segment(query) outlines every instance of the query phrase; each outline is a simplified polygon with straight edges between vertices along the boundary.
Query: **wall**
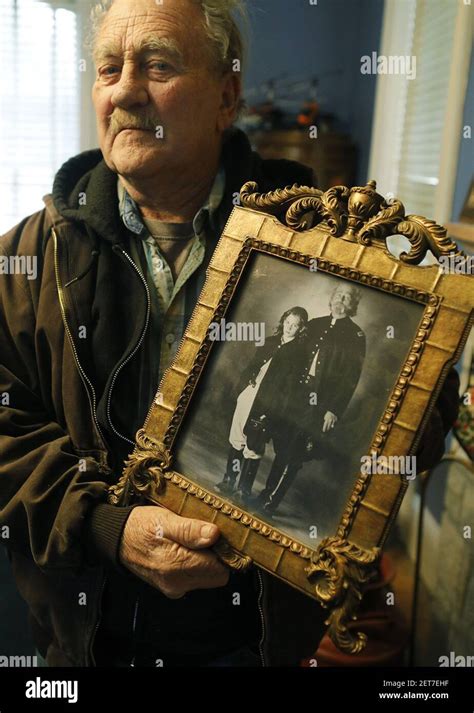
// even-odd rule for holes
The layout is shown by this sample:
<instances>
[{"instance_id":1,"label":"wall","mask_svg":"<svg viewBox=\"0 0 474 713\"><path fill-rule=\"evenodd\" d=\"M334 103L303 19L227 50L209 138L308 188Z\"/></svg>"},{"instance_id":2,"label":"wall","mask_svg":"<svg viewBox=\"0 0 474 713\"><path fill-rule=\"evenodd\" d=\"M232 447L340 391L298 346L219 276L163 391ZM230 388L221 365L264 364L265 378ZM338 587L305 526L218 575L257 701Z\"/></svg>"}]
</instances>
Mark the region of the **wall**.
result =
<instances>
[{"instance_id":1,"label":"wall","mask_svg":"<svg viewBox=\"0 0 474 713\"><path fill-rule=\"evenodd\" d=\"M460 143L460 150L458 160L458 166L453 204L452 213L452 221L458 221L470 185L473 178L474 156L474 138L472 134L474 130L474 53L472 51L469 77L464 108L463 119L463 127L470 126L471 137L462 137Z\"/></svg>"},{"instance_id":2,"label":"wall","mask_svg":"<svg viewBox=\"0 0 474 713\"><path fill-rule=\"evenodd\" d=\"M360 57L379 49L384 0L318 0L317 5L310 5L309 0L255 0L249 3L251 10L251 49L245 84L246 89L258 87L270 78L309 79L316 75L320 78L319 93L322 107L325 111L332 112L339 118L344 129L352 135L360 150L358 182L365 182L368 162L375 93L376 76L360 74Z\"/></svg>"}]
</instances>

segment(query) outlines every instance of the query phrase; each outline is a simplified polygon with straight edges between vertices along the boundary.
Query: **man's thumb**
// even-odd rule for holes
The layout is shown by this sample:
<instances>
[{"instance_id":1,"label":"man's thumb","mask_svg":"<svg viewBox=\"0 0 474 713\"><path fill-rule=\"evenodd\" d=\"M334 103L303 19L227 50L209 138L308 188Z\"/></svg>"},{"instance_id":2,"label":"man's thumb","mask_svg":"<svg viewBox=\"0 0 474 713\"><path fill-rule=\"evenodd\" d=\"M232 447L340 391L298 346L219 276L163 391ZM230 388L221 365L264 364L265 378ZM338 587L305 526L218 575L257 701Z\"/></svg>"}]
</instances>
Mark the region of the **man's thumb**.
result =
<instances>
[{"instance_id":1,"label":"man's thumb","mask_svg":"<svg viewBox=\"0 0 474 713\"><path fill-rule=\"evenodd\" d=\"M218 539L220 532L217 526L197 519L182 517L170 512L167 515L166 522L163 523L163 536L179 543L191 549L211 547Z\"/></svg>"}]
</instances>

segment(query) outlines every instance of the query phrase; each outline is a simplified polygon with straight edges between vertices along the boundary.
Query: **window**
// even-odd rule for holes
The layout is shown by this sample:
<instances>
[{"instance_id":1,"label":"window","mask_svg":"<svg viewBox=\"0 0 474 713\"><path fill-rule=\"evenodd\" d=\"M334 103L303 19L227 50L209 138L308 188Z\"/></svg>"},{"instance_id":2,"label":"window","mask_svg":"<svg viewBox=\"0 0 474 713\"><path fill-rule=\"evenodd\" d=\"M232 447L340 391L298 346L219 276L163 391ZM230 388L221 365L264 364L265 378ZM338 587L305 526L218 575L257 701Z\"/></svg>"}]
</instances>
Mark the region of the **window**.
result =
<instances>
[{"instance_id":1,"label":"window","mask_svg":"<svg viewBox=\"0 0 474 713\"><path fill-rule=\"evenodd\" d=\"M409 198L410 210L428 217L434 216L435 209L436 189L439 183L442 138L445 108L447 103L456 14L458 3L444 0L424 0L416 3L414 9L413 33L410 54L416 57L417 69L417 78L406 82L406 96L404 121L402 125L402 138L399 159L397 195Z\"/></svg>"},{"instance_id":2,"label":"window","mask_svg":"<svg viewBox=\"0 0 474 713\"><path fill-rule=\"evenodd\" d=\"M2 70L0 74L0 185L0 235L26 216L42 208L42 196L50 191L54 175L63 162L80 151L80 99L81 83L78 52L78 20L75 12L38 0L0 0L0 59Z\"/></svg>"},{"instance_id":3,"label":"window","mask_svg":"<svg viewBox=\"0 0 474 713\"><path fill-rule=\"evenodd\" d=\"M374 128L371 151L370 176L377 180L378 188L384 194L391 193L402 200L408 212L421 214L443 223L449 220L454 189L455 172L462 130L462 113L467 83L470 46L469 32L471 8L466 3L455 0L386 0L384 22L380 54L384 56L414 57L416 61L416 78L392 74L378 75Z\"/></svg>"}]
</instances>

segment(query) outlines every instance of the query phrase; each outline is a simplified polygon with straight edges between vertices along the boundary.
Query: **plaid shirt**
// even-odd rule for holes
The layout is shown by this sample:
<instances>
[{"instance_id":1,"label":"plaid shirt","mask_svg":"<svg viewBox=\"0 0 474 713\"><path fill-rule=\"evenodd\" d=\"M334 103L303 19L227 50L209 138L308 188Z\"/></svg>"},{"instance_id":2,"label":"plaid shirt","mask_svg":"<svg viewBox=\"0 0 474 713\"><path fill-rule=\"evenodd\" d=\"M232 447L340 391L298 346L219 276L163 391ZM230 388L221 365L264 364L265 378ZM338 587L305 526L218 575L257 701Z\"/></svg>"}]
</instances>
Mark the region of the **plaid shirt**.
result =
<instances>
[{"instance_id":1,"label":"plaid shirt","mask_svg":"<svg viewBox=\"0 0 474 713\"><path fill-rule=\"evenodd\" d=\"M211 238L216 232L216 212L223 198L225 186L225 171L221 165L206 202L196 214L192 222L195 236L189 254L175 282L167 261L143 221L138 207L118 179L119 210L121 217L129 231L138 237L136 241L131 240L131 255L137 265L142 267L149 285L151 301L151 337L148 341L149 347L149 373L143 375L144 382L141 389L142 397L146 399L149 406L164 372L170 365L175 356L205 278L204 270L197 273L206 256L206 252L214 242ZM159 350L155 347L159 343Z\"/></svg>"}]
</instances>

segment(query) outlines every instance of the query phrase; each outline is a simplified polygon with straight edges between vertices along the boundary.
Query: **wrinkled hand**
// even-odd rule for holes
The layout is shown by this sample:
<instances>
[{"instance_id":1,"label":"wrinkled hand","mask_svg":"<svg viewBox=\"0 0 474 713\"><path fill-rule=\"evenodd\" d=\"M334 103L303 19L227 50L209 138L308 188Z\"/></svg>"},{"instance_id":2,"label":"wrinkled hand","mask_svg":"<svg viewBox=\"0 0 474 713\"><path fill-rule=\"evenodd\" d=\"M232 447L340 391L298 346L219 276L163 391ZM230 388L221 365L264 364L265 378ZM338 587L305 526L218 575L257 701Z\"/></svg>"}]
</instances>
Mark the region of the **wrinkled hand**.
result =
<instances>
[{"instance_id":1,"label":"wrinkled hand","mask_svg":"<svg viewBox=\"0 0 474 713\"><path fill-rule=\"evenodd\" d=\"M160 591L171 599L178 599L193 589L204 589L225 586L229 577L229 570L209 548L216 542L219 536L219 529L215 525L198 520L179 516L164 508L156 506L138 506L132 510L127 520L120 544L119 556L122 563L132 573Z\"/></svg>"},{"instance_id":2,"label":"wrinkled hand","mask_svg":"<svg viewBox=\"0 0 474 713\"><path fill-rule=\"evenodd\" d=\"M329 430L333 428L337 421L337 416L333 413L329 411L327 411L324 417L323 428L322 427L323 432L329 431Z\"/></svg>"}]
</instances>

